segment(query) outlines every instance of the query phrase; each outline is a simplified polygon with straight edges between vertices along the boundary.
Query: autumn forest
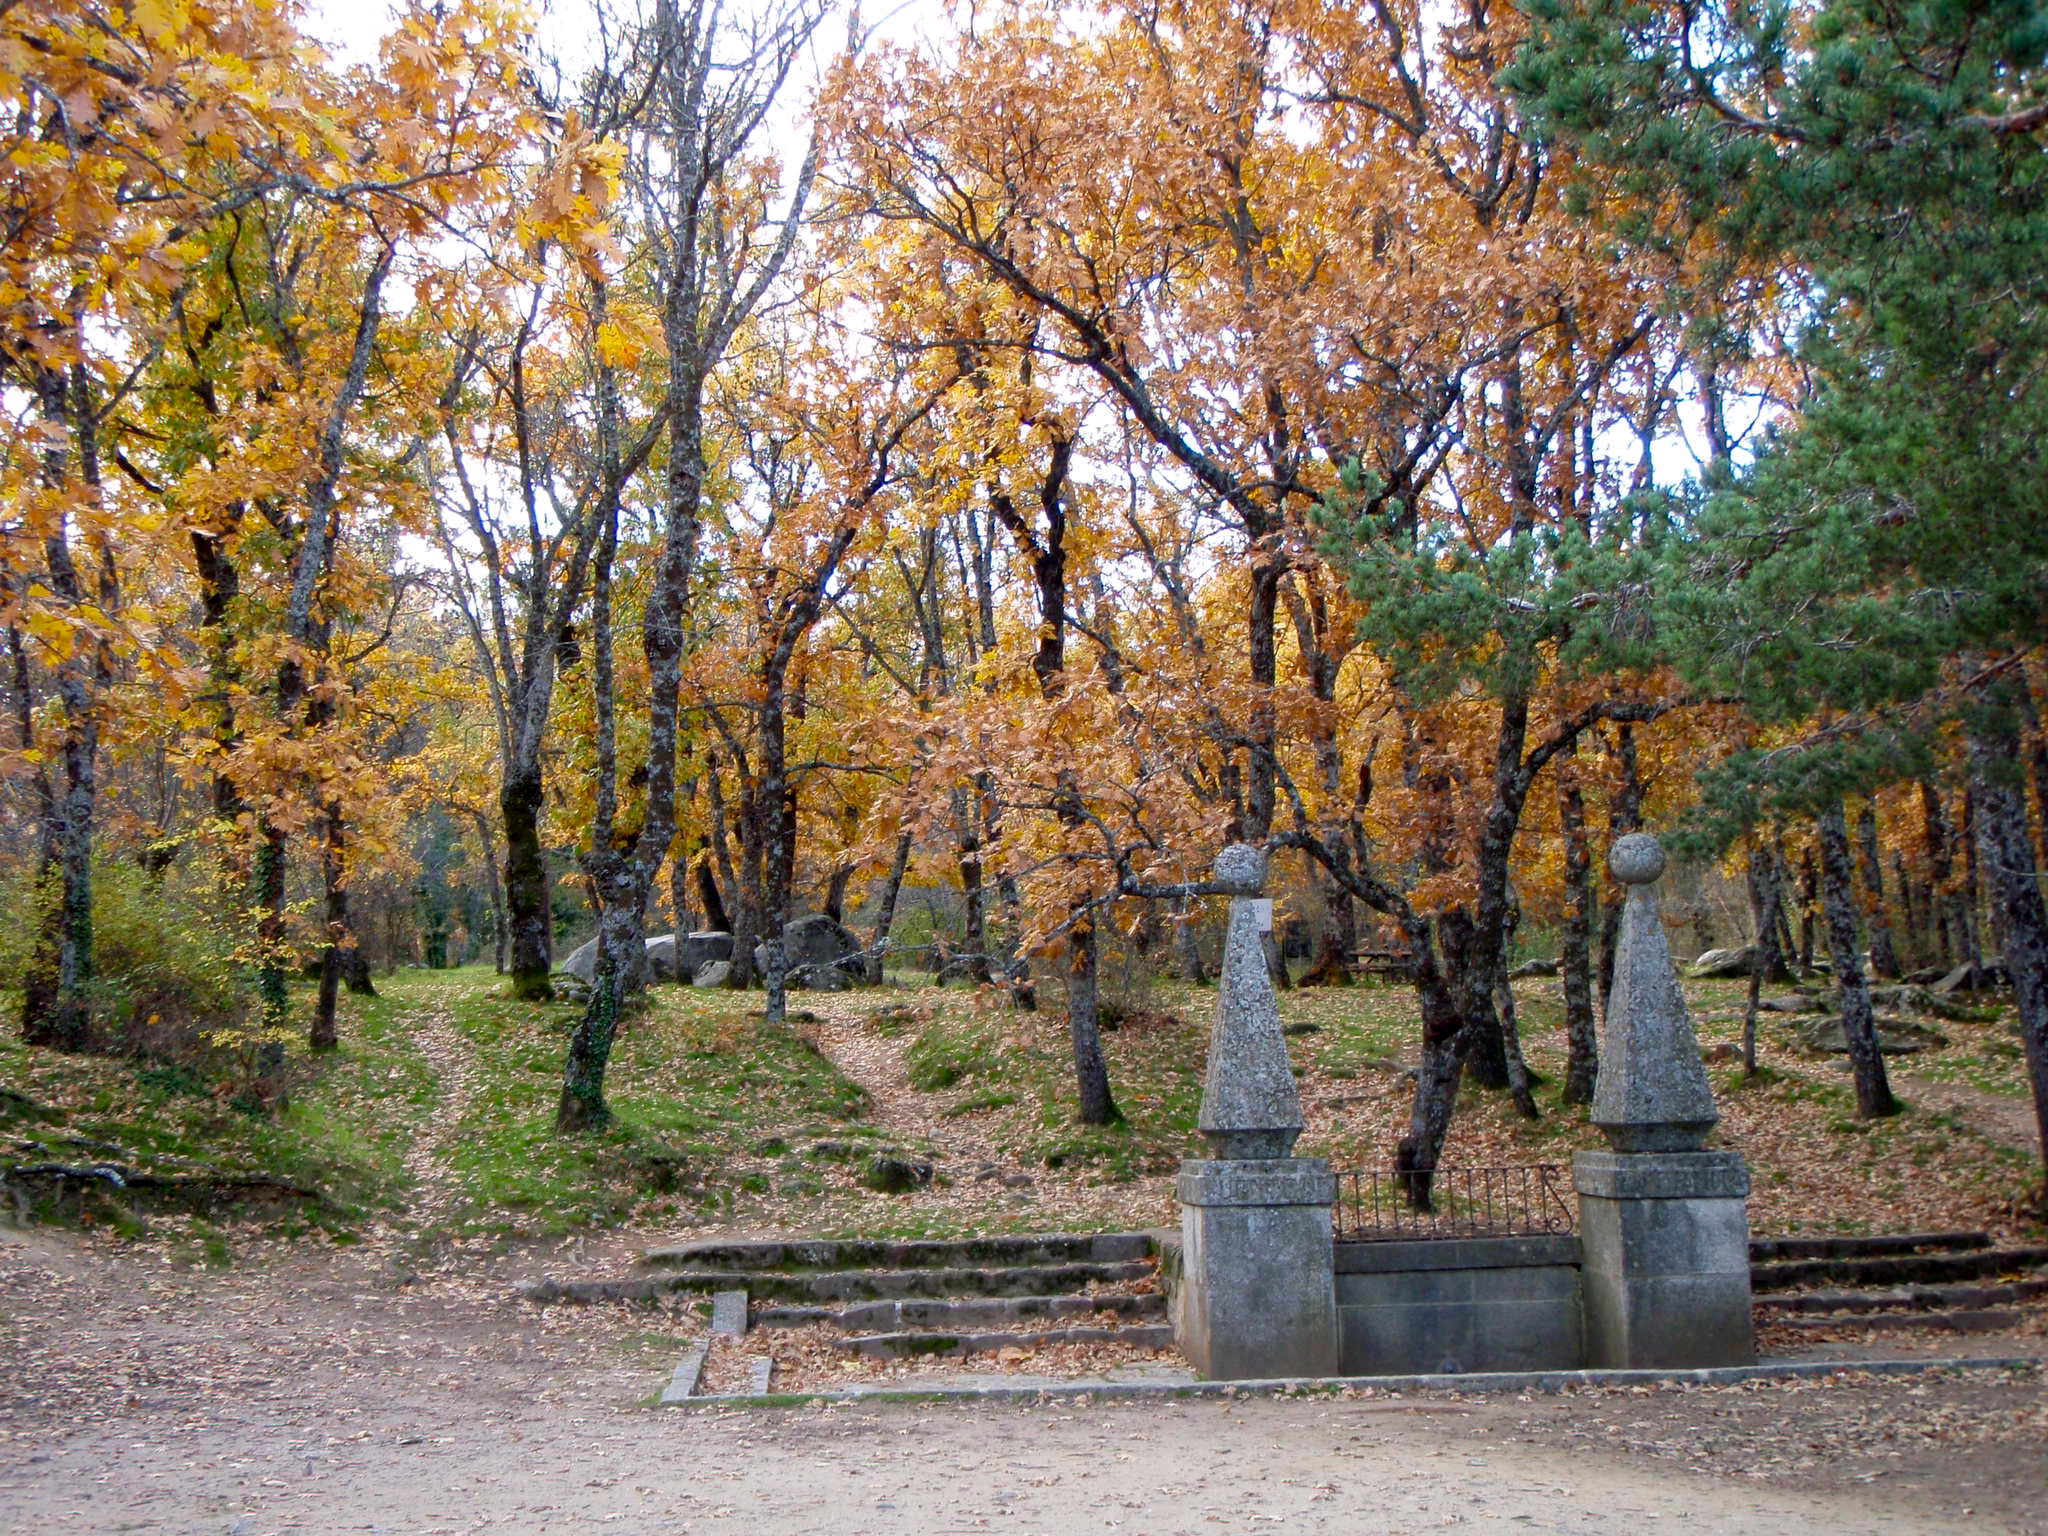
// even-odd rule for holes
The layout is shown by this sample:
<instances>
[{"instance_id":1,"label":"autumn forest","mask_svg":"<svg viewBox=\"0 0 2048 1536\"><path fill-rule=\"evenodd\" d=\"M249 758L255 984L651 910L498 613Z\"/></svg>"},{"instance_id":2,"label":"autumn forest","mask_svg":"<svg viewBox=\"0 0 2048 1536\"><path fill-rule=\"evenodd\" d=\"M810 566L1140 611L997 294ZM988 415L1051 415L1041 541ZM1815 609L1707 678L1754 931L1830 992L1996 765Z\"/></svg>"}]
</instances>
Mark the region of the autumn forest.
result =
<instances>
[{"instance_id":1,"label":"autumn forest","mask_svg":"<svg viewBox=\"0 0 2048 1536\"><path fill-rule=\"evenodd\" d=\"M556 1138L608 1126L607 1064L651 988L650 936L732 934L718 978L772 1027L820 980L785 925L822 912L858 941L857 980L921 971L975 988L995 1018L1064 1020L1066 1116L1099 1127L1133 1114L1102 1042L1119 975L1212 978L1216 852L1243 841L1270 852L1276 985L1398 991L1414 1066L1390 1165L1435 1170L1463 1088L1553 1115L1591 1099L1619 901L1605 849L1646 828L1716 900L1746 988L1743 1065L1757 1071L1759 1003L1798 977L1826 988L1862 1119L1896 1110L1874 989L1942 986L2000 1007L2048 1145L2048 473L2048 18L2022 0L1712 0L1108 0L872 15L806 1L604 0L575 21L495 0L405 3L360 63L316 45L321 18L278 0L23 0L0 7L0 70L9 98L0 243L0 990L24 1045L69 1056L197 1062L254 1114L275 1112L345 1039L346 999L399 966L484 965L501 999L575 1007L549 1058ZM1509 974L1532 957L1556 966L1568 1052L1559 1093L1538 1106Z\"/></svg>"}]
</instances>

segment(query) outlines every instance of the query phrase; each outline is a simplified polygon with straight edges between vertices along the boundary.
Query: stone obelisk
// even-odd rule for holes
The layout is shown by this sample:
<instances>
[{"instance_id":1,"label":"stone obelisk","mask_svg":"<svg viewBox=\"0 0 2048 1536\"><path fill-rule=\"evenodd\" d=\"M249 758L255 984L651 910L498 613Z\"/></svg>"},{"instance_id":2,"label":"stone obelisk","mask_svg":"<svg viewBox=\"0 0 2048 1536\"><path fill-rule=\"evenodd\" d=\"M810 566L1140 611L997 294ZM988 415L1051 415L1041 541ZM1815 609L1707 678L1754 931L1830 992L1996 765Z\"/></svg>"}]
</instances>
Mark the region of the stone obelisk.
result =
<instances>
[{"instance_id":1,"label":"stone obelisk","mask_svg":"<svg viewBox=\"0 0 2048 1536\"><path fill-rule=\"evenodd\" d=\"M1754 1359L1746 1204L1750 1178L1739 1153L1704 1150L1704 1140L1719 1118L1669 952L1655 887L1667 860L1656 838L1637 832L1615 842L1609 868L1627 891L1592 1115L1610 1147L1574 1155L1574 1183L1580 1198L1587 1364L1606 1367L1671 1368L1741 1364Z\"/></svg>"},{"instance_id":2,"label":"stone obelisk","mask_svg":"<svg viewBox=\"0 0 2048 1536\"><path fill-rule=\"evenodd\" d=\"M1179 1346L1204 1378L1233 1380L1334 1374L1339 1364L1331 1217L1334 1181L1326 1160L1290 1156L1304 1123L1264 953L1264 937L1271 929L1271 902L1262 897L1267 857L1255 847L1238 843L1224 849L1215 863L1215 879L1233 892L1199 1125L1213 1156L1183 1161L1177 1184L1182 1226L1182 1274L1174 1308Z\"/></svg>"}]
</instances>

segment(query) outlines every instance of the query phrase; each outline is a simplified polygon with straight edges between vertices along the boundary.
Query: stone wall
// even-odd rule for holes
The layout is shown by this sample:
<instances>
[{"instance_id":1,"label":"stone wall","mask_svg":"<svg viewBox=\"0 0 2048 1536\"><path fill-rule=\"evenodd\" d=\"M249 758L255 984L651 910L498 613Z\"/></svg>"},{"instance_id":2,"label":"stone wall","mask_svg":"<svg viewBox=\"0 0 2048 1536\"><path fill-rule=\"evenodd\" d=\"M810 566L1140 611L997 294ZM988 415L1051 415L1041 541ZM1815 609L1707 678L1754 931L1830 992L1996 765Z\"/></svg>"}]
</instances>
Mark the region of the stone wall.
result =
<instances>
[{"instance_id":1,"label":"stone wall","mask_svg":"<svg viewBox=\"0 0 2048 1536\"><path fill-rule=\"evenodd\" d=\"M1581 1302L1580 1243L1575 1236L1532 1236L1404 1241L1340 1242L1334 1246L1341 1374L1348 1376L1579 1368L1585 1363Z\"/></svg>"}]
</instances>

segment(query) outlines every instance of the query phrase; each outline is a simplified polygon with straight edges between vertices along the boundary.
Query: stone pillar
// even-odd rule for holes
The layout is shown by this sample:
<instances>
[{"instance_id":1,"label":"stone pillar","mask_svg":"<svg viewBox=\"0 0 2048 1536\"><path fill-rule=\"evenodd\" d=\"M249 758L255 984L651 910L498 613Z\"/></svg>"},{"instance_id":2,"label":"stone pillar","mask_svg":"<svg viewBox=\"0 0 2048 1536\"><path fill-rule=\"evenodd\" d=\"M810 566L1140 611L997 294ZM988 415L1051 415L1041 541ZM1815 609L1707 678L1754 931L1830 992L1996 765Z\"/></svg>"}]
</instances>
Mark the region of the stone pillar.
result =
<instances>
[{"instance_id":1,"label":"stone pillar","mask_svg":"<svg viewBox=\"0 0 2048 1536\"><path fill-rule=\"evenodd\" d=\"M1203 1378L1231 1380L1335 1374L1338 1360L1331 1210L1335 1183L1326 1161L1289 1155L1304 1123L1264 955L1263 937L1271 931L1271 902L1260 898L1267 861L1259 849L1241 844L1226 848L1215 862L1216 880L1233 888L1199 1127L1214 1156L1183 1161L1177 1188L1182 1211L1182 1275L1175 1307L1177 1342Z\"/></svg>"},{"instance_id":2,"label":"stone pillar","mask_svg":"<svg viewBox=\"0 0 2048 1536\"><path fill-rule=\"evenodd\" d=\"M1634 833L1615 842L1609 865L1627 892L1592 1118L1609 1140L1610 1149L1575 1154L1574 1183L1580 1198L1587 1364L1601 1367L1676 1368L1743 1364L1754 1359L1746 1205L1750 1179L1739 1153L1703 1150L1718 1115L1668 950L1655 888L1666 858L1655 838Z\"/></svg>"}]
</instances>

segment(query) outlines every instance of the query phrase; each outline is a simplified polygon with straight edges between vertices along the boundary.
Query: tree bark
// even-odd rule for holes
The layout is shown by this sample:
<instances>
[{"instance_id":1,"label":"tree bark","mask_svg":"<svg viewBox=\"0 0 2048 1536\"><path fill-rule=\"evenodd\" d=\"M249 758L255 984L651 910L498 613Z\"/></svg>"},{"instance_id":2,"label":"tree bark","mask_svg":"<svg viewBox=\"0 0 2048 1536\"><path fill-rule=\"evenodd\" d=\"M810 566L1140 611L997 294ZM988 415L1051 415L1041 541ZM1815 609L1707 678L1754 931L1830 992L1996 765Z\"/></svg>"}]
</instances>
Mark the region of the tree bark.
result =
<instances>
[{"instance_id":1,"label":"tree bark","mask_svg":"<svg viewBox=\"0 0 2048 1536\"><path fill-rule=\"evenodd\" d=\"M1859 810L1856 827L1861 881L1870 937L1869 948L1873 973L1890 979L1897 979L1901 973L1886 903L1875 806L1867 799Z\"/></svg>"},{"instance_id":2,"label":"tree bark","mask_svg":"<svg viewBox=\"0 0 2048 1536\"><path fill-rule=\"evenodd\" d=\"M1891 1092L1874 1025L1870 996L1858 949L1853 884L1846 819L1841 803L1836 800L1819 818L1822 898L1828 929L1839 1011L1854 1077L1859 1117L1876 1118L1897 1113L1900 1107Z\"/></svg>"},{"instance_id":3,"label":"tree bark","mask_svg":"<svg viewBox=\"0 0 2048 1536\"><path fill-rule=\"evenodd\" d=\"M508 968L513 996L527 1000L550 1000L554 994L550 978L552 967L549 880L538 829L543 797L542 779L537 764L532 772L506 776L500 790L500 807L506 840L504 882L510 950Z\"/></svg>"},{"instance_id":4,"label":"tree bark","mask_svg":"<svg viewBox=\"0 0 2048 1536\"><path fill-rule=\"evenodd\" d=\"M2014 989L2025 1063L2034 1104L2037 1138L2048 1170L2048 916L2034 864L2035 839L2029 826L2024 791L2013 777L2021 742L2011 708L1999 710L1994 696L1993 709L1974 722L1970 735L1970 769L1976 804L1975 828L1982 867L1989 872L1995 898L2005 914L2003 960ZM2048 1211L2048 1174L2044 1177L2036 1208Z\"/></svg>"},{"instance_id":5,"label":"tree bark","mask_svg":"<svg viewBox=\"0 0 2048 1536\"><path fill-rule=\"evenodd\" d=\"M1583 792L1574 766L1567 764L1559 786L1560 824L1564 847L1565 918L1562 929L1559 964L1563 987L1568 1056L1562 1099L1567 1104L1590 1104L1596 1083L1598 1066L1598 1033L1593 998L1591 954L1594 890L1591 874L1591 850L1586 830Z\"/></svg>"},{"instance_id":6,"label":"tree bark","mask_svg":"<svg viewBox=\"0 0 2048 1536\"><path fill-rule=\"evenodd\" d=\"M1112 1094L1100 1037L1097 932L1092 920L1084 917L1069 934L1066 976L1068 999L1068 1027L1079 1095L1079 1122L1100 1127L1121 1122L1124 1118Z\"/></svg>"},{"instance_id":7,"label":"tree bark","mask_svg":"<svg viewBox=\"0 0 2048 1536\"><path fill-rule=\"evenodd\" d=\"M1762 985L1767 976L1775 979L1785 964L1779 941L1782 882L1773 851L1759 840L1752 845L1745 874L1752 915L1756 950L1747 986L1742 1045L1745 1071L1750 1074L1757 1072L1756 1029Z\"/></svg>"},{"instance_id":8,"label":"tree bark","mask_svg":"<svg viewBox=\"0 0 2048 1536\"><path fill-rule=\"evenodd\" d=\"M913 834L906 829L898 836L889 872L884 881L877 908L877 915L865 964L866 979L870 985L881 985L885 979L885 970L897 905L913 846Z\"/></svg>"}]
</instances>

